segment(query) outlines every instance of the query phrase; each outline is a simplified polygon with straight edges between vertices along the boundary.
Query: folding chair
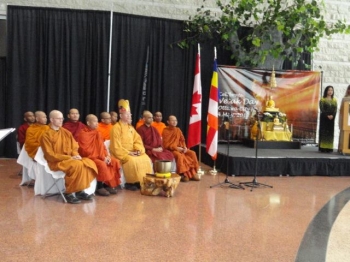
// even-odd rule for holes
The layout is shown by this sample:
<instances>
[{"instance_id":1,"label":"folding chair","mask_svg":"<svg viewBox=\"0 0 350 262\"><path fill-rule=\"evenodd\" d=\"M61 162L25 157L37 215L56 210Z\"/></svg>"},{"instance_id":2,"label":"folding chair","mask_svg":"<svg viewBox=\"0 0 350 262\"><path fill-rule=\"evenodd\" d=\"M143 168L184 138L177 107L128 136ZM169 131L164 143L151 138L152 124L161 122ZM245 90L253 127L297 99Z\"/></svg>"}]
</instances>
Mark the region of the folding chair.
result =
<instances>
[{"instance_id":1,"label":"folding chair","mask_svg":"<svg viewBox=\"0 0 350 262\"><path fill-rule=\"evenodd\" d=\"M64 181L65 173L62 171L52 171L49 167L45 158L42 150L40 146L34 158L37 162L37 163L43 167L45 172L39 172L42 173L38 176L37 174L37 179L35 184L37 190L36 194L40 192L42 196L42 198L46 198L46 197L55 195L59 192L63 199L67 204L67 201L63 193L65 190L65 185L64 187L65 179ZM49 180L46 178L50 177L50 179ZM38 188L37 186L38 183Z\"/></svg>"},{"instance_id":2,"label":"folding chair","mask_svg":"<svg viewBox=\"0 0 350 262\"><path fill-rule=\"evenodd\" d=\"M23 147L20 151L19 155L17 159L17 163L21 165L22 165L22 180L20 184L21 186L25 185L29 186L30 185L31 181L36 179L35 170L34 172L35 168L34 167L36 163L34 162L32 158L30 158L25 149L25 146L23 146Z\"/></svg>"}]
</instances>

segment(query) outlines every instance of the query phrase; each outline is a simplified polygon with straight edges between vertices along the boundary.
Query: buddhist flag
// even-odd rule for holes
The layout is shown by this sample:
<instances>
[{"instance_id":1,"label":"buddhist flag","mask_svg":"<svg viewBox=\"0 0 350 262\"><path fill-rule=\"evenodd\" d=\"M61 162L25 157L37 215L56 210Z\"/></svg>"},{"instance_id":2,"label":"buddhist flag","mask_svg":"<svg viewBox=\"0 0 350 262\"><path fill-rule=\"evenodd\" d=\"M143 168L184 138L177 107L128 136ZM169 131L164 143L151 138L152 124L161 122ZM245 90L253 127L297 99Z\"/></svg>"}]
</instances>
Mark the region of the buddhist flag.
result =
<instances>
[{"instance_id":1,"label":"buddhist flag","mask_svg":"<svg viewBox=\"0 0 350 262\"><path fill-rule=\"evenodd\" d=\"M211 156L213 160L216 160L217 156L218 134L218 101L219 97L218 82L218 74L216 56L215 57L214 61L213 74L211 84L210 94L209 99L209 103L207 121L207 134L206 149L207 153Z\"/></svg>"},{"instance_id":2,"label":"buddhist flag","mask_svg":"<svg viewBox=\"0 0 350 262\"><path fill-rule=\"evenodd\" d=\"M200 61L200 55L199 50L198 48L197 58L196 56L195 74L193 91L192 100L192 104L191 108L189 126L187 146L190 148L194 146L199 145L201 141L201 109L202 91L201 84Z\"/></svg>"}]
</instances>

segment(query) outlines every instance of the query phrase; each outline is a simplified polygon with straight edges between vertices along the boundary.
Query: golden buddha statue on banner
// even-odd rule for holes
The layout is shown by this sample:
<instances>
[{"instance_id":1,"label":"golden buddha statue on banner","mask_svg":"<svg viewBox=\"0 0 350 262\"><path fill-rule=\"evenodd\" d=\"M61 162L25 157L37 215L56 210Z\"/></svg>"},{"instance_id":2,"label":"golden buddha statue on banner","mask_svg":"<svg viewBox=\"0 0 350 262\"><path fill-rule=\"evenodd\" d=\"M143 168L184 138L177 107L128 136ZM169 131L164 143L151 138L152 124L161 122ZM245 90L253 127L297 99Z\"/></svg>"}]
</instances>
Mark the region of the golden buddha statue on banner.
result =
<instances>
[{"instance_id":1,"label":"golden buddha statue on banner","mask_svg":"<svg viewBox=\"0 0 350 262\"><path fill-rule=\"evenodd\" d=\"M268 101L267 99L266 104L265 111L270 112L279 112L279 108L277 108L276 109L275 104L274 100L273 100L271 95L268 96Z\"/></svg>"}]
</instances>

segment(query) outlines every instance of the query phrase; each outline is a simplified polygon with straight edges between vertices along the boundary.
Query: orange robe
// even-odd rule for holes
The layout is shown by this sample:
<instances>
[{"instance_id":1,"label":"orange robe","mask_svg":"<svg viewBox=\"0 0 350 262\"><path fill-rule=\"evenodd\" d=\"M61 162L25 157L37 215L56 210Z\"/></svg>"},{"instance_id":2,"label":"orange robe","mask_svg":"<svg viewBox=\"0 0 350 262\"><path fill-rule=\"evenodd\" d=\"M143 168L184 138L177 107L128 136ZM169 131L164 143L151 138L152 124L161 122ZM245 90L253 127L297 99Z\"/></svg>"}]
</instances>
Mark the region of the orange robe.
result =
<instances>
[{"instance_id":1,"label":"orange robe","mask_svg":"<svg viewBox=\"0 0 350 262\"><path fill-rule=\"evenodd\" d=\"M142 118L140 119L139 120L136 124L135 126L135 130L136 130L141 126L144 124L144 119Z\"/></svg>"},{"instance_id":2,"label":"orange robe","mask_svg":"<svg viewBox=\"0 0 350 262\"><path fill-rule=\"evenodd\" d=\"M47 160L49 168L54 171L62 170L65 174L65 179L66 193L70 194L71 193L81 191L89 187L91 182L94 180L97 173L97 169L95 164L92 160L85 158L78 160L70 158L73 156L79 155L78 150L78 145L73 136L68 130L61 128L57 130L50 129L42 135L40 143L46 160Z\"/></svg>"},{"instance_id":3,"label":"orange robe","mask_svg":"<svg viewBox=\"0 0 350 262\"><path fill-rule=\"evenodd\" d=\"M98 125L97 129L100 133L103 139L106 140L110 140L110 133L113 126L112 124L108 124L108 125L101 122L99 122Z\"/></svg>"},{"instance_id":4,"label":"orange robe","mask_svg":"<svg viewBox=\"0 0 350 262\"><path fill-rule=\"evenodd\" d=\"M38 123L34 123L28 128L26 132L25 145L25 149L30 157L34 159L38 149L40 145L40 139L43 133L44 133L51 128L47 125L40 124Z\"/></svg>"},{"instance_id":5,"label":"orange robe","mask_svg":"<svg viewBox=\"0 0 350 262\"><path fill-rule=\"evenodd\" d=\"M177 173L183 174L191 179L197 172L199 165L196 154L193 150L187 149L186 153L180 152L177 149L177 147L186 147L185 139L182 132L178 127L174 127L168 126L163 131L163 147L171 151L174 155L176 161Z\"/></svg>"},{"instance_id":6,"label":"orange robe","mask_svg":"<svg viewBox=\"0 0 350 262\"><path fill-rule=\"evenodd\" d=\"M166 129L166 125L162 122L157 122L153 121L151 125L152 126L156 128L161 136L162 136L162 134L165 127Z\"/></svg>"},{"instance_id":7,"label":"orange robe","mask_svg":"<svg viewBox=\"0 0 350 262\"><path fill-rule=\"evenodd\" d=\"M78 134L86 125L79 121L75 122L69 120L63 124L64 129L65 128L72 133L73 136L76 140L76 138Z\"/></svg>"},{"instance_id":8,"label":"orange robe","mask_svg":"<svg viewBox=\"0 0 350 262\"><path fill-rule=\"evenodd\" d=\"M103 139L100 133L96 130L90 129L89 127L85 127L80 131L76 137L76 139L79 145L79 153L82 157L86 157L94 161L96 165L98 170L97 181L103 182L110 187L114 188L120 184L120 172L119 174L120 165L118 160L112 157L111 158L111 163L107 165L108 164L104 161L108 154Z\"/></svg>"},{"instance_id":9,"label":"orange robe","mask_svg":"<svg viewBox=\"0 0 350 262\"><path fill-rule=\"evenodd\" d=\"M127 183L134 183L139 182L143 184L143 177L145 177L147 173L153 173L153 171L151 163L151 159L145 153L145 149L141 138L132 125L123 123L120 121L114 125L111 132L110 147L110 151L113 156L120 160L122 165L125 178ZM132 156L128 153L132 151L140 151L140 156Z\"/></svg>"}]
</instances>

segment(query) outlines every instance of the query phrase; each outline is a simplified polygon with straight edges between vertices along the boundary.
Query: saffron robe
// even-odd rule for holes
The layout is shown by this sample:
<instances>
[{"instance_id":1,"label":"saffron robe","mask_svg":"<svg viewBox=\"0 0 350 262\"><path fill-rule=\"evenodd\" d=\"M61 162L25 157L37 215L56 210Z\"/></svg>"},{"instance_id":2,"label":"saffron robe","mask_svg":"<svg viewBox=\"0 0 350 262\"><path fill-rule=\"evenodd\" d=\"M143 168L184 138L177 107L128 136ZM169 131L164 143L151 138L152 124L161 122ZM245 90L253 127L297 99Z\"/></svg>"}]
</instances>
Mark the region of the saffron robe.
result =
<instances>
[{"instance_id":1,"label":"saffron robe","mask_svg":"<svg viewBox=\"0 0 350 262\"><path fill-rule=\"evenodd\" d=\"M40 124L38 123L34 123L28 128L26 132L25 149L26 150L28 155L33 159L34 159L38 149L40 145L40 139L43 133L44 133L51 128L47 125Z\"/></svg>"},{"instance_id":2,"label":"saffron robe","mask_svg":"<svg viewBox=\"0 0 350 262\"><path fill-rule=\"evenodd\" d=\"M140 135L146 150L146 154L150 157L153 163L154 163L155 160L167 160L172 161L174 158L173 154L170 151L163 148L163 152L157 152L152 150L153 148L157 148L162 147L162 140L160 135L158 131L155 127L151 126L143 125L137 129L137 131Z\"/></svg>"},{"instance_id":3,"label":"saffron robe","mask_svg":"<svg viewBox=\"0 0 350 262\"><path fill-rule=\"evenodd\" d=\"M17 141L19 142L20 146L20 148L22 148L25 142L26 132L30 125L26 122L22 124L17 130Z\"/></svg>"},{"instance_id":4,"label":"saffron robe","mask_svg":"<svg viewBox=\"0 0 350 262\"><path fill-rule=\"evenodd\" d=\"M80 191L90 187L90 183L94 180L97 173L97 169L95 163L91 160L87 158L83 158L80 160L72 159L72 156L79 155L78 150L78 144L71 133L64 128L59 128L59 130L54 130L51 128L42 135L40 143L46 160L47 160L49 168L54 171L62 170L65 174L65 180L66 192L68 194Z\"/></svg>"},{"instance_id":5,"label":"saffron robe","mask_svg":"<svg viewBox=\"0 0 350 262\"><path fill-rule=\"evenodd\" d=\"M185 153L178 151L177 147L185 148L186 146L185 139L181 130L177 127L167 126L163 131L163 147L171 151L174 155L176 161L177 173L183 174L191 179L197 172L199 165L196 154L195 152L189 149Z\"/></svg>"},{"instance_id":6,"label":"saffron robe","mask_svg":"<svg viewBox=\"0 0 350 262\"><path fill-rule=\"evenodd\" d=\"M76 141L78 142L79 146L78 152L82 157L86 157L94 161L98 170L97 181L103 182L112 188L117 187L120 183L120 172L119 174L120 165L118 160L112 157L111 158L111 163L109 164L105 163L105 158L109 155L105 146L104 141L100 133L96 130L90 129L89 127L85 127L77 134Z\"/></svg>"},{"instance_id":7,"label":"saffron robe","mask_svg":"<svg viewBox=\"0 0 350 262\"><path fill-rule=\"evenodd\" d=\"M162 134L165 127L166 129L166 125L162 122L157 122L153 121L151 125L151 126L155 127L161 136L162 136Z\"/></svg>"},{"instance_id":8,"label":"saffron robe","mask_svg":"<svg viewBox=\"0 0 350 262\"><path fill-rule=\"evenodd\" d=\"M145 149L141 138L132 125L124 123L120 121L114 125L111 132L110 143L110 149L111 155L115 157L120 160L124 173L125 179L127 183L134 183L139 182L143 185L143 177L145 177L147 173L151 173L153 172L151 163L151 159L145 153ZM140 151L140 156L132 156L128 153L132 151Z\"/></svg>"},{"instance_id":9,"label":"saffron robe","mask_svg":"<svg viewBox=\"0 0 350 262\"><path fill-rule=\"evenodd\" d=\"M71 132L75 140L76 140L76 137L81 130L86 127L86 125L80 121L75 122L68 120L70 121L65 122L63 125L64 128Z\"/></svg>"},{"instance_id":10,"label":"saffron robe","mask_svg":"<svg viewBox=\"0 0 350 262\"><path fill-rule=\"evenodd\" d=\"M110 140L110 133L113 126L110 122L110 124L105 124L101 122L99 122L98 125L97 129L100 133L103 139L106 140Z\"/></svg>"},{"instance_id":11,"label":"saffron robe","mask_svg":"<svg viewBox=\"0 0 350 262\"><path fill-rule=\"evenodd\" d=\"M144 119L142 118L140 119L139 119L135 126L135 130L136 130L141 126L144 124Z\"/></svg>"}]
</instances>

